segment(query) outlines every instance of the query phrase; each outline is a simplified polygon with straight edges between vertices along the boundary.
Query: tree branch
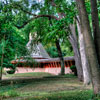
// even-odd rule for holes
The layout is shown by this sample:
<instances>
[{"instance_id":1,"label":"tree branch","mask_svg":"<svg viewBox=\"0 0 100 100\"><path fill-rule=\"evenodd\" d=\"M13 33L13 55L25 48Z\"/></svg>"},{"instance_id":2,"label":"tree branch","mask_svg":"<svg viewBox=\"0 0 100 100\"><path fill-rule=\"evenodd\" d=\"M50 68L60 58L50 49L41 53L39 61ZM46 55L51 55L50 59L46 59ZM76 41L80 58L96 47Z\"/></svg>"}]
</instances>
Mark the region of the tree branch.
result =
<instances>
[{"instance_id":1,"label":"tree branch","mask_svg":"<svg viewBox=\"0 0 100 100\"><path fill-rule=\"evenodd\" d=\"M60 19L55 16L51 15L36 15L36 16L32 18L26 22L22 25L21 26L15 25L17 28L21 29L22 28L30 22L38 18L43 17L51 18L57 20L58 20Z\"/></svg>"}]
</instances>

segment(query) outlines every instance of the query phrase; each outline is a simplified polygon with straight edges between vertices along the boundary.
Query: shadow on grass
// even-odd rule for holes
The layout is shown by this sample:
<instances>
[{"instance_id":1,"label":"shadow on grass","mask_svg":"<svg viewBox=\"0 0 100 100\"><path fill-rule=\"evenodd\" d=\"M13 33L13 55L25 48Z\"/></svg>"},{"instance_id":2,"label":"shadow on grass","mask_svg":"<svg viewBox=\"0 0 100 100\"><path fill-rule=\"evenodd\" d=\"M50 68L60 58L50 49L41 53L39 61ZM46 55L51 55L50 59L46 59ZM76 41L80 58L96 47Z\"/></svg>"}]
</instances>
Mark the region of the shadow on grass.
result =
<instances>
[{"instance_id":1,"label":"shadow on grass","mask_svg":"<svg viewBox=\"0 0 100 100\"><path fill-rule=\"evenodd\" d=\"M73 75L68 74L63 76L62 75L54 76L46 76L39 78L30 77L26 79L27 78L23 79L13 79L5 80L1 81L0 94L1 98L0 100L89 100L90 97L92 92L89 90L84 89L84 90L81 89L82 83L80 83L77 79L77 77Z\"/></svg>"},{"instance_id":2,"label":"shadow on grass","mask_svg":"<svg viewBox=\"0 0 100 100\"><path fill-rule=\"evenodd\" d=\"M12 85L21 83L23 85L28 84L26 83L37 82L49 81L53 81L58 80L64 78L78 78L72 74L67 74L65 75L61 75L49 76L45 76L41 78L36 78L32 77L34 78L31 77L27 78L23 79L25 78L21 79L15 79L17 78L13 79L9 79L0 81L0 86Z\"/></svg>"}]
</instances>

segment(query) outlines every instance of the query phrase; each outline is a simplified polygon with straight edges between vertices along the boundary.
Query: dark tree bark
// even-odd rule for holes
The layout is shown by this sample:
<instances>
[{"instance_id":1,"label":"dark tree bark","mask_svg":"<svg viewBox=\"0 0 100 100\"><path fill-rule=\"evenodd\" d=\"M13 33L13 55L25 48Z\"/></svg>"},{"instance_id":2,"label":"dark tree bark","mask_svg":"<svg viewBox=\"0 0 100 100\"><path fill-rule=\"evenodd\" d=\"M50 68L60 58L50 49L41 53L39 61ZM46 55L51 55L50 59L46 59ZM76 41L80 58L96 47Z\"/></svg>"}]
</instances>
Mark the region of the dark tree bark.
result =
<instances>
[{"instance_id":1,"label":"dark tree bark","mask_svg":"<svg viewBox=\"0 0 100 100\"><path fill-rule=\"evenodd\" d=\"M97 54L97 56L99 64L100 66L100 34L99 21L98 12L97 5L97 1L95 0L90 0L91 2L91 9L92 13L91 11L92 17L92 24L93 28L94 40Z\"/></svg>"},{"instance_id":2,"label":"dark tree bark","mask_svg":"<svg viewBox=\"0 0 100 100\"><path fill-rule=\"evenodd\" d=\"M58 53L61 63L61 73L59 74L64 75L65 73L65 67L64 60L61 49L59 42L59 40L56 40L56 45Z\"/></svg>"},{"instance_id":3,"label":"dark tree bark","mask_svg":"<svg viewBox=\"0 0 100 100\"><path fill-rule=\"evenodd\" d=\"M94 43L93 40L90 26L88 16L85 5L85 0L76 0L77 6L79 13L80 20L81 30L82 31L85 45L86 55L90 66L91 76L94 93L95 94L99 94L100 92L100 70L97 58L97 56Z\"/></svg>"}]
</instances>

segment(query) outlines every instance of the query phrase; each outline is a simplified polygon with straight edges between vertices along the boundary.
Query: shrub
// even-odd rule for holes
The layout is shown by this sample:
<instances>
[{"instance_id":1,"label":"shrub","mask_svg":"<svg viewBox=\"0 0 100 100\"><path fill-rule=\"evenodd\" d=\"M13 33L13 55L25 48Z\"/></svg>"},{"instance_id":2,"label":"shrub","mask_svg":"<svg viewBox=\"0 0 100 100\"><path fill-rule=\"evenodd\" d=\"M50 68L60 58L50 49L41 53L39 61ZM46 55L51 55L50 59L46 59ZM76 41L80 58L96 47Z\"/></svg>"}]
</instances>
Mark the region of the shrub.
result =
<instances>
[{"instance_id":1,"label":"shrub","mask_svg":"<svg viewBox=\"0 0 100 100\"><path fill-rule=\"evenodd\" d=\"M69 68L72 69L76 69L76 67L77 66L73 65Z\"/></svg>"},{"instance_id":2,"label":"shrub","mask_svg":"<svg viewBox=\"0 0 100 100\"><path fill-rule=\"evenodd\" d=\"M15 73L15 69L12 69L6 72L9 74L14 74Z\"/></svg>"},{"instance_id":3,"label":"shrub","mask_svg":"<svg viewBox=\"0 0 100 100\"><path fill-rule=\"evenodd\" d=\"M72 65L70 68L74 74L76 77L77 75L77 70L75 65Z\"/></svg>"}]
</instances>

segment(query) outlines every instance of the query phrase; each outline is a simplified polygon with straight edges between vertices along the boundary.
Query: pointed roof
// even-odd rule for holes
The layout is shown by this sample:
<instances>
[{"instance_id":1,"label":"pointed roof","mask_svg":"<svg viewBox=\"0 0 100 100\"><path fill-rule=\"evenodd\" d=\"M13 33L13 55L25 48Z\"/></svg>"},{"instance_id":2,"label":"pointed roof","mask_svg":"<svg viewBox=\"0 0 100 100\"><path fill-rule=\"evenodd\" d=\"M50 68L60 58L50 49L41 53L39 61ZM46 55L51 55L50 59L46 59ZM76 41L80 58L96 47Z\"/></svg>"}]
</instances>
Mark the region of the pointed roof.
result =
<instances>
[{"instance_id":1,"label":"pointed roof","mask_svg":"<svg viewBox=\"0 0 100 100\"><path fill-rule=\"evenodd\" d=\"M50 58L50 57L46 51L41 43L37 43L39 44L35 44L30 53L30 57L35 58Z\"/></svg>"},{"instance_id":2,"label":"pointed roof","mask_svg":"<svg viewBox=\"0 0 100 100\"><path fill-rule=\"evenodd\" d=\"M35 38L33 38L31 32L29 36L29 41L26 46L26 47L28 50L28 56L32 57L33 58L50 58L50 57L46 51L41 43L33 43L33 39Z\"/></svg>"}]
</instances>

